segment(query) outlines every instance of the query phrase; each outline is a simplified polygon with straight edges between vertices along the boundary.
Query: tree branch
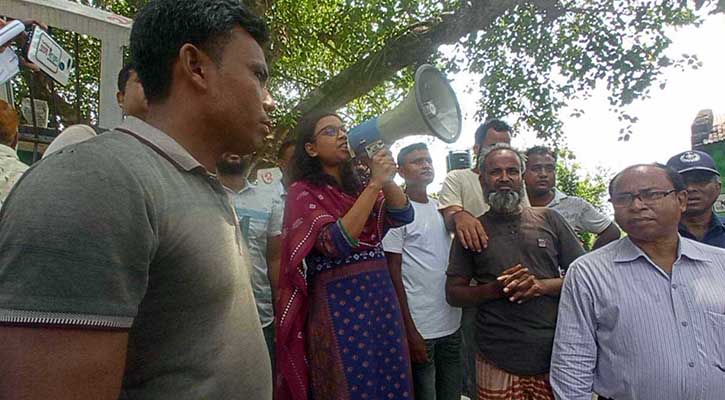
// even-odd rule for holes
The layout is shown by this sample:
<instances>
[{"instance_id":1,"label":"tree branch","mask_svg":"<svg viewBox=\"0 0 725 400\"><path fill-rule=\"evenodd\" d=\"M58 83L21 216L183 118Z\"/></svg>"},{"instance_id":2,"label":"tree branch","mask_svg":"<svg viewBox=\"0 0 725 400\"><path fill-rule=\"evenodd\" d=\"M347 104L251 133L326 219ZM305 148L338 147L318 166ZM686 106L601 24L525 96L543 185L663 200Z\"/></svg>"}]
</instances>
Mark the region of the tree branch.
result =
<instances>
[{"instance_id":1,"label":"tree branch","mask_svg":"<svg viewBox=\"0 0 725 400\"><path fill-rule=\"evenodd\" d=\"M314 90L292 110L303 118L319 110L334 110L365 94L381 83L391 79L397 71L409 66L424 62L442 45L454 43L467 34L483 29L507 10L526 1L508 0L473 0L462 4L461 8L452 13L445 14L427 24L419 24L405 33L388 41L383 47L352 65ZM281 127L276 132L278 141L290 132L289 127Z\"/></svg>"}]
</instances>

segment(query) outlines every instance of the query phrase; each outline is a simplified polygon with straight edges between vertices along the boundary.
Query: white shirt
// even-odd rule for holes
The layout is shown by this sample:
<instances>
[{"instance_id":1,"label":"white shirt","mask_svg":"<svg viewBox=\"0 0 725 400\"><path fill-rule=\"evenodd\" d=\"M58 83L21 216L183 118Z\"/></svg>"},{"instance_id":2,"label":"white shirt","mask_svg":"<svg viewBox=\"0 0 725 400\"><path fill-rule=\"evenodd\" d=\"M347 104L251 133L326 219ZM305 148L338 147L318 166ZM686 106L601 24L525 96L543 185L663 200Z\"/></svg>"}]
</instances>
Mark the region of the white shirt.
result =
<instances>
[{"instance_id":1,"label":"white shirt","mask_svg":"<svg viewBox=\"0 0 725 400\"><path fill-rule=\"evenodd\" d=\"M20 161L15 150L8 146L0 144L0 208L9 194L12 188L22 175L29 167Z\"/></svg>"},{"instance_id":2,"label":"white shirt","mask_svg":"<svg viewBox=\"0 0 725 400\"><path fill-rule=\"evenodd\" d=\"M461 207L475 217L483 215L489 208L488 204L484 201L483 194L479 179L479 174L475 173L472 169L459 169L450 171L446 177L439 195L440 209L444 209L453 206L457 206Z\"/></svg>"},{"instance_id":3,"label":"white shirt","mask_svg":"<svg viewBox=\"0 0 725 400\"><path fill-rule=\"evenodd\" d=\"M410 312L416 327L424 339L435 339L453 334L459 329L461 320L461 309L452 307L446 302L445 293L446 273L451 242L451 236L446 230L442 216L438 211L438 202L430 197L428 203L411 202L415 212L415 220L409 224L389 231L382 242L385 251L402 255L402 276Z\"/></svg>"}]
</instances>

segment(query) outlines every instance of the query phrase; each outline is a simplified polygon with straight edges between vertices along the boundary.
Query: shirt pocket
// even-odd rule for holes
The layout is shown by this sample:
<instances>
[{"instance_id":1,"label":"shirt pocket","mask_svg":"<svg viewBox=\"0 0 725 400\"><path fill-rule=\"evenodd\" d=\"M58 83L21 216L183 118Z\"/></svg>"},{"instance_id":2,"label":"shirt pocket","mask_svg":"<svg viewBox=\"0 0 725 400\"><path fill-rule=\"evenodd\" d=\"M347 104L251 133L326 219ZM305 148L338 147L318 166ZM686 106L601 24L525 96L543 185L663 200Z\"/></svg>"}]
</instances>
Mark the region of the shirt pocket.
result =
<instances>
[{"instance_id":1,"label":"shirt pocket","mask_svg":"<svg viewBox=\"0 0 725 400\"><path fill-rule=\"evenodd\" d=\"M539 279L546 279L563 277L564 272L559 263L558 241L553 236L545 234L539 234L537 235L523 235L517 239L522 241L523 247L520 251L525 252L522 255L522 264Z\"/></svg>"},{"instance_id":2,"label":"shirt pocket","mask_svg":"<svg viewBox=\"0 0 725 400\"><path fill-rule=\"evenodd\" d=\"M725 373L725 314L721 314L710 311L706 311L706 324L711 340L710 344L712 347L712 355L714 363L714 366L724 373Z\"/></svg>"},{"instance_id":3,"label":"shirt pocket","mask_svg":"<svg viewBox=\"0 0 725 400\"><path fill-rule=\"evenodd\" d=\"M252 210L245 209L239 210L238 208L237 213L239 220L240 227L243 236L247 242L251 241L255 241L267 236L267 230L271 213L266 211Z\"/></svg>"}]
</instances>

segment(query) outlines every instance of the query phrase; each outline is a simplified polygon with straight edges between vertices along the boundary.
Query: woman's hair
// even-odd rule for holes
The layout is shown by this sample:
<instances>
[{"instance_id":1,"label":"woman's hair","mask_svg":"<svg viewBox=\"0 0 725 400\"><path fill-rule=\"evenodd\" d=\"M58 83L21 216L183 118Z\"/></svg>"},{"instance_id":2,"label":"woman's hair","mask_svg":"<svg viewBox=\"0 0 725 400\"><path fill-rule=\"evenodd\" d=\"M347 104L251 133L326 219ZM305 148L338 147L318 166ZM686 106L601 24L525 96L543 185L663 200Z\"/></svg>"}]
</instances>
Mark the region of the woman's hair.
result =
<instances>
[{"instance_id":1,"label":"woman's hair","mask_svg":"<svg viewBox=\"0 0 725 400\"><path fill-rule=\"evenodd\" d=\"M0 100L0 144L9 146L13 143L18 132L19 121L19 117L17 113L9 104L4 101Z\"/></svg>"},{"instance_id":2,"label":"woman's hair","mask_svg":"<svg viewBox=\"0 0 725 400\"><path fill-rule=\"evenodd\" d=\"M325 184L329 184L335 186L339 186L335 179L331 176L323 172L321 163L318 157L311 157L307 152L305 148L305 144L314 142L315 126L323 117L333 116L343 120L336 112L324 111L312 115L303 119L299 122L295 131L297 139L291 169L291 173L292 181L305 181L314 185L320 186ZM359 179L354 169L351 161L347 161L342 166L342 182L341 189L346 193L352 195L358 195L361 185Z\"/></svg>"}]
</instances>

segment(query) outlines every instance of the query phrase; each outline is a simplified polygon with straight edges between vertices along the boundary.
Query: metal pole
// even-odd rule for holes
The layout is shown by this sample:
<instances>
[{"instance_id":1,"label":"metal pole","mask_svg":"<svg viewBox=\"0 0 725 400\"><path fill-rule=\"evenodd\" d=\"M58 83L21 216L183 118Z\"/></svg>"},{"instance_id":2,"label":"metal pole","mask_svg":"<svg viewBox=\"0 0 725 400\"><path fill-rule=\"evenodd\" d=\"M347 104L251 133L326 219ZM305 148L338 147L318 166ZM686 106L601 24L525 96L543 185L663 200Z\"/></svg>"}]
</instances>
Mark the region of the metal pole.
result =
<instances>
[{"instance_id":1,"label":"metal pole","mask_svg":"<svg viewBox=\"0 0 725 400\"><path fill-rule=\"evenodd\" d=\"M80 61L81 59L79 41L79 34L74 32L74 39L75 65L75 89L76 93L75 106L76 111L77 123L82 123L81 106L81 93L80 70Z\"/></svg>"},{"instance_id":2,"label":"metal pole","mask_svg":"<svg viewBox=\"0 0 725 400\"><path fill-rule=\"evenodd\" d=\"M39 139L36 113L34 100L35 98L33 89L35 80L34 72L31 72L30 75L29 89L30 101L30 106L32 118L33 129L34 135L33 156L32 163L35 163L38 159L38 143Z\"/></svg>"}]
</instances>

